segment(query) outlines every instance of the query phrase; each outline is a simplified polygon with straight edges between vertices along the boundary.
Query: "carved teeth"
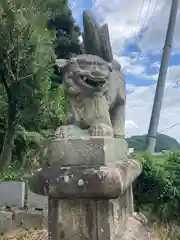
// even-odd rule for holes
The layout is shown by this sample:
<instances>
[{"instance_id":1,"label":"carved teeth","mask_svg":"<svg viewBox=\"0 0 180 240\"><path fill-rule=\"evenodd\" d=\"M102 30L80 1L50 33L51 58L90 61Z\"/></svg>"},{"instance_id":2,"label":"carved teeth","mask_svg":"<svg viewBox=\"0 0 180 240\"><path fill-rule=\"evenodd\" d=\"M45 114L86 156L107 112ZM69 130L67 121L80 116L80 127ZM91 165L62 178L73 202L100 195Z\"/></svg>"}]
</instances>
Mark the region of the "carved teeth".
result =
<instances>
[{"instance_id":1,"label":"carved teeth","mask_svg":"<svg viewBox=\"0 0 180 240\"><path fill-rule=\"evenodd\" d=\"M85 80L86 84L87 84L94 87L103 86L105 83L105 81L95 81L94 79L90 78L86 78Z\"/></svg>"}]
</instances>

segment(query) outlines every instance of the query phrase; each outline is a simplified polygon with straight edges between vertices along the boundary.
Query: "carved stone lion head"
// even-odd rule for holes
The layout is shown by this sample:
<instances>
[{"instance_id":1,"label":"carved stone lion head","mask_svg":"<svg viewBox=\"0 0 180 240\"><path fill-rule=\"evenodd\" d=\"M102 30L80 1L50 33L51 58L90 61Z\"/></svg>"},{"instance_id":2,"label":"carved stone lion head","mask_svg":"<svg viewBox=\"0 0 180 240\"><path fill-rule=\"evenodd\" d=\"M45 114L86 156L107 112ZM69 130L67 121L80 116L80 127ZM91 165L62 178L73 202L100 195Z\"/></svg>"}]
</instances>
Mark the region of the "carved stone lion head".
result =
<instances>
[{"instance_id":1,"label":"carved stone lion head","mask_svg":"<svg viewBox=\"0 0 180 240\"><path fill-rule=\"evenodd\" d=\"M98 56L89 54L83 54L69 60L61 59L57 59L56 63L60 69L64 71L64 81L66 85L67 80L70 79L72 80L74 84L85 91L101 92L104 89L109 77L109 74L112 70L111 64L108 63Z\"/></svg>"}]
</instances>

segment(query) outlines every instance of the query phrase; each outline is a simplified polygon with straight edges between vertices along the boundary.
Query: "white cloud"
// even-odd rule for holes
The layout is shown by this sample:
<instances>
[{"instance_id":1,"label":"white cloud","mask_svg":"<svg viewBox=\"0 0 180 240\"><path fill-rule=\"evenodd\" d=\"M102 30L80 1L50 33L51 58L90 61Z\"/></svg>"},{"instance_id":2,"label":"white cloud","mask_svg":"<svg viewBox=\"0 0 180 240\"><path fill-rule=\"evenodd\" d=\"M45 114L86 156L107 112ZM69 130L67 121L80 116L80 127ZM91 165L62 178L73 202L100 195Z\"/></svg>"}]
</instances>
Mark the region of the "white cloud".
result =
<instances>
[{"instance_id":1,"label":"white cloud","mask_svg":"<svg viewBox=\"0 0 180 240\"><path fill-rule=\"evenodd\" d=\"M150 80L157 80L158 78L158 74L154 74L150 75L147 74L143 74L142 78L143 76L143 79Z\"/></svg>"},{"instance_id":2,"label":"white cloud","mask_svg":"<svg viewBox=\"0 0 180 240\"><path fill-rule=\"evenodd\" d=\"M160 64L162 64L158 61L155 62L154 61L151 65L151 68L155 68L159 69L160 68Z\"/></svg>"},{"instance_id":3,"label":"white cloud","mask_svg":"<svg viewBox=\"0 0 180 240\"><path fill-rule=\"evenodd\" d=\"M127 84L126 87L127 94L129 94L133 93L136 89L137 87L138 89L138 87L132 84Z\"/></svg>"},{"instance_id":4,"label":"white cloud","mask_svg":"<svg viewBox=\"0 0 180 240\"><path fill-rule=\"evenodd\" d=\"M147 68L151 67L155 67L158 72L159 66L158 62L151 66L152 63L148 63L146 53L147 51L151 51L152 54L157 54L162 53L162 49L164 42L170 10L171 1L162 0L157 2L157 0L145 0L142 10L140 15L140 10L142 6L142 0L111 0L111 4L106 0L92 0L92 10L96 18L102 23L108 23L113 51L115 57L118 58L126 74L130 74L142 79L151 80L157 80L157 74L151 75L147 74ZM82 12L85 7L84 0L69 0L69 1L73 7L73 13L76 18L82 17ZM134 41L137 43L142 51L141 55L137 52L134 51L127 56L123 56L124 45ZM176 49L180 48L180 32L176 24L173 53ZM180 11L178 13L177 24L180 20ZM141 37L138 39L139 33ZM178 8L180 9L180 3Z\"/></svg>"},{"instance_id":5,"label":"white cloud","mask_svg":"<svg viewBox=\"0 0 180 240\"><path fill-rule=\"evenodd\" d=\"M68 3L71 9L72 9L73 15L73 16L76 20L82 18L83 9L84 11L86 8L85 1L83 0L68 0Z\"/></svg>"},{"instance_id":6,"label":"white cloud","mask_svg":"<svg viewBox=\"0 0 180 240\"><path fill-rule=\"evenodd\" d=\"M126 117L127 121L132 121L134 124L134 128L132 123L130 128L127 124L126 129L127 136L144 134L147 133L148 129L151 112L154 98L155 90L156 86L152 85L148 87L133 87L131 84L129 88L134 90L127 96ZM175 138L180 141L180 137L179 133L180 129L180 125L178 125L163 132L163 130L179 122L180 110L180 104L179 106L180 98L180 88L175 88L169 83L173 81L176 77L177 71L180 75L180 65L178 66L173 66L168 68L167 83L164 95L161 114L159 126L159 131L169 135ZM128 89L128 84L127 87Z\"/></svg>"},{"instance_id":7,"label":"white cloud","mask_svg":"<svg viewBox=\"0 0 180 240\"><path fill-rule=\"evenodd\" d=\"M159 1L157 6L156 11L152 20L150 23L149 27L145 33L142 39L139 43L141 48L145 51L155 51L159 52L163 47L168 24L169 16L170 12L171 4L172 1L161 1L163 0ZM173 52L175 51L179 51L180 49L180 40L179 42L180 37L180 33L178 24L180 21L180 3L178 7L178 12L176 22L174 34L173 45L172 43L173 48Z\"/></svg>"},{"instance_id":8,"label":"white cloud","mask_svg":"<svg viewBox=\"0 0 180 240\"><path fill-rule=\"evenodd\" d=\"M74 10L76 8L77 4L76 0L69 0L68 3L71 9Z\"/></svg>"},{"instance_id":9,"label":"white cloud","mask_svg":"<svg viewBox=\"0 0 180 240\"><path fill-rule=\"evenodd\" d=\"M124 73L129 74L133 76L137 77L141 80L157 80L158 75L156 74L147 74L147 59L144 57L137 55L130 57L132 56L120 56L114 55L114 57L121 65Z\"/></svg>"},{"instance_id":10,"label":"white cloud","mask_svg":"<svg viewBox=\"0 0 180 240\"><path fill-rule=\"evenodd\" d=\"M140 46L141 50L145 51L153 51L154 55L161 52L165 40L165 36L167 29L170 11L171 3L173 1L162 0L157 2L157 0L145 0L142 10L140 15L140 11L142 4L142 0L133 0L129 1L125 0L111 0L111 4L106 0L93 0L93 11L98 18L103 22L108 23L110 32L113 51L118 54L123 52L124 46L128 41L135 41ZM173 43L173 51L180 51L180 33L178 24L180 21L180 4L179 4ZM138 37L140 33L141 38Z\"/></svg>"},{"instance_id":11,"label":"white cloud","mask_svg":"<svg viewBox=\"0 0 180 240\"><path fill-rule=\"evenodd\" d=\"M121 65L123 70L126 74L130 74L136 76L138 76L144 73L146 68L145 69L145 65L141 64L139 64L137 63L135 58L132 58L128 56L124 56L118 57L119 56L114 56L116 60L120 62Z\"/></svg>"},{"instance_id":12,"label":"white cloud","mask_svg":"<svg viewBox=\"0 0 180 240\"><path fill-rule=\"evenodd\" d=\"M177 81L180 81L180 65L172 65L174 66L170 66L168 69L167 76L167 82L171 83L175 82L173 83L177 83Z\"/></svg>"},{"instance_id":13,"label":"white cloud","mask_svg":"<svg viewBox=\"0 0 180 240\"><path fill-rule=\"evenodd\" d=\"M126 119L125 124L126 131L128 131L128 129L136 128L140 128L131 120L127 120Z\"/></svg>"},{"instance_id":14,"label":"white cloud","mask_svg":"<svg viewBox=\"0 0 180 240\"><path fill-rule=\"evenodd\" d=\"M109 4L109 1L105 0L93 0L93 11L97 17L102 21L100 22L107 22L109 27L112 45L115 52L122 52L123 50L124 44L126 43L127 39L130 40L130 38L134 37L140 30L145 19L148 23L148 20L151 15L152 11L152 9L150 9L149 14L146 18L146 15L149 4L149 1L145 1L138 24L137 23L139 13L142 2L141 0L131 0L131 4L129 1L125 0L111 0L111 4Z\"/></svg>"}]
</instances>

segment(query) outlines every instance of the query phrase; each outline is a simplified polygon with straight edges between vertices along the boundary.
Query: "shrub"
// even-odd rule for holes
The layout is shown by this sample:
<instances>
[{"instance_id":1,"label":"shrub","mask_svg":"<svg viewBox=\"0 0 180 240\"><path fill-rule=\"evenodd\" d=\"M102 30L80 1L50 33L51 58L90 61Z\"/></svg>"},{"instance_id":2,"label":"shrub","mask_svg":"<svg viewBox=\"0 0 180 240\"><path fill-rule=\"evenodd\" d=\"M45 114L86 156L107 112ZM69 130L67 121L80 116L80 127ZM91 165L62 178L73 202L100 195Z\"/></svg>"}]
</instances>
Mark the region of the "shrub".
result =
<instances>
[{"instance_id":1,"label":"shrub","mask_svg":"<svg viewBox=\"0 0 180 240\"><path fill-rule=\"evenodd\" d=\"M10 166L5 170L7 171L1 172L0 173L0 181L22 181L22 178L24 174L23 173L23 168L21 172L19 169L19 166L16 164L15 164Z\"/></svg>"},{"instance_id":2,"label":"shrub","mask_svg":"<svg viewBox=\"0 0 180 240\"><path fill-rule=\"evenodd\" d=\"M180 172L180 152L176 152L162 155L158 158L157 156L153 156L146 153L136 155L135 157L139 159L143 165L143 171L142 173L135 183L134 187L135 203L137 210L140 208L145 210L146 212L150 212L150 215L154 214L159 218L163 220L180 220L180 178L179 180Z\"/></svg>"}]
</instances>

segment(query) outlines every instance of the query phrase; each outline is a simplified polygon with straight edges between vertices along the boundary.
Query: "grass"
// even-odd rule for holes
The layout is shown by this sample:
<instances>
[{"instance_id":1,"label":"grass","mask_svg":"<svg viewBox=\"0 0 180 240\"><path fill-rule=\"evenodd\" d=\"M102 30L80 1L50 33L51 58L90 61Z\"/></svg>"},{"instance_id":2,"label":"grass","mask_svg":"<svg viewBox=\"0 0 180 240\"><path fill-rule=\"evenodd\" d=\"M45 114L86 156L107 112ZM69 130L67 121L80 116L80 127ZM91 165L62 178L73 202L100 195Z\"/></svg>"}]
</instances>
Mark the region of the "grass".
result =
<instances>
[{"instance_id":1,"label":"grass","mask_svg":"<svg viewBox=\"0 0 180 240\"><path fill-rule=\"evenodd\" d=\"M152 240L180 240L180 226L179 226L175 223L157 223L157 222L151 225L152 233ZM20 229L10 233L3 237L0 237L0 240L48 240L48 237L47 230L43 229L44 230L34 230L32 229L28 231L26 230Z\"/></svg>"},{"instance_id":2,"label":"grass","mask_svg":"<svg viewBox=\"0 0 180 240\"><path fill-rule=\"evenodd\" d=\"M177 223L159 223L155 223L152 227L152 240L180 240L180 226L177 225Z\"/></svg>"},{"instance_id":3,"label":"grass","mask_svg":"<svg viewBox=\"0 0 180 240\"><path fill-rule=\"evenodd\" d=\"M40 230L32 230L34 229L28 230L20 229L9 233L4 236L0 237L0 240L48 240L48 234L46 229Z\"/></svg>"}]
</instances>

